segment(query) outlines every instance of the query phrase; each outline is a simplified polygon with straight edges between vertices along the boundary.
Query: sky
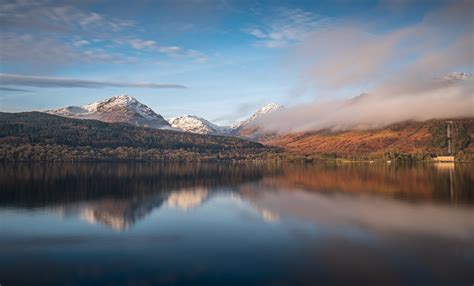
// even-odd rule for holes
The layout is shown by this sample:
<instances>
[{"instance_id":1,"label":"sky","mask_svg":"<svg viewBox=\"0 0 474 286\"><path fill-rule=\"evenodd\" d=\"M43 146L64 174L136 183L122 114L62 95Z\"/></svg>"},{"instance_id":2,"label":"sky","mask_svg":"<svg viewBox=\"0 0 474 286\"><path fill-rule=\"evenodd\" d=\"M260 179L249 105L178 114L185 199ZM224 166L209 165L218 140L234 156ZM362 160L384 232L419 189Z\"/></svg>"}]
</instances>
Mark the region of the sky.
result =
<instances>
[{"instance_id":1,"label":"sky","mask_svg":"<svg viewBox=\"0 0 474 286\"><path fill-rule=\"evenodd\" d=\"M116 95L127 94L136 98L166 118L186 114L197 115L221 125L230 124L252 113L262 105L273 102L296 108L291 116L306 108L298 122L311 118L310 114L321 111L321 102L345 100L365 92L395 96L426 92L425 78L438 78L450 72L473 72L473 49L474 1L343 0L321 1L170 0L160 1L98 1L0 0L0 111L10 112L53 109L71 105L82 105ZM473 91L470 84L457 91L464 107L473 103L467 96ZM435 107L430 114L438 113Z\"/></svg>"}]
</instances>

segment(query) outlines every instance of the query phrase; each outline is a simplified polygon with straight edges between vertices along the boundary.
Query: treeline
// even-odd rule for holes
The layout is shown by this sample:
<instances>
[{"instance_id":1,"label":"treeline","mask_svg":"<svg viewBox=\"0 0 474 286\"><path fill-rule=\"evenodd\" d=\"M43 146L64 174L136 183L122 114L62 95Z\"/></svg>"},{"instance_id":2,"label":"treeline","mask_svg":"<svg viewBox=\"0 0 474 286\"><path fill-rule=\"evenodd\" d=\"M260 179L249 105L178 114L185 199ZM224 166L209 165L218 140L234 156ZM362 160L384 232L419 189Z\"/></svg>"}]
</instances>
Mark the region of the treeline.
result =
<instances>
[{"instance_id":1,"label":"treeline","mask_svg":"<svg viewBox=\"0 0 474 286\"><path fill-rule=\"evenodd\" d=\"M175 149L130 147L124 146L113 148L108 147L102 148L87 146L72 146L53 144L0 144L0 161L10 161L8 162L20 161L24 162L29 161L73 162L96 161L164 161L177 162L216 161L229 160L242 161L277 160L282 159L283 154L272 149L262 149L242 148L230 149L218 152L201 150L196 150L183 148Z\"/></svg>"},{"instance_id":2,"label":"treeline","mask_svg":"<svg viewBox=\"0 0 474 286\"><path fill-rule=\"evenodd\" d=\"M61 117L38 112L30 112L26 113L0 113L0 160L5 161L82 161L123 160L158 161L189 161L212 160L256 160L277 157L279 153L278 149L268 148L259 143L244 140L239 138L222 136L202 135L166 130L159 130L132 126L124 123L108 123L92 120L82 120Z\"/></svg>"}]
</instances>

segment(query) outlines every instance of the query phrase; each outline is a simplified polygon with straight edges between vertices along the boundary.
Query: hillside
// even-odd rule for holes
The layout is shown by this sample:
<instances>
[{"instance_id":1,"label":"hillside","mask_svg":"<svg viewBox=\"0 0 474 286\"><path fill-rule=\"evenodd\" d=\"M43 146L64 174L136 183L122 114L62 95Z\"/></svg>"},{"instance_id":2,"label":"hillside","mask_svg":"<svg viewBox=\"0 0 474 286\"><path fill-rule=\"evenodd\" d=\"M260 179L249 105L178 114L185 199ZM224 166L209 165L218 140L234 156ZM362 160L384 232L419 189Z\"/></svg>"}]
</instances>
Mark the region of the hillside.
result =
<instances>
[{"instance_id":1,"label":"hillside","mask_svg":"<svg viewBox=\"0 0 474 286\"><path fill-rule=\"evenodd\" d=\"M117 159L132 160L193 160L216 159L253 159L264 155L271 150L261 144L233 137L202 135L166 130L138 127L123 123L109 123L93 120L83 120L67 118L38 112L28 112L24 113L0 113L0 160L15 161L62 161L113 160Z\"/></svg>"},{"instance_id":2,"label":"hillside","mask_svg":"<svg viewBox=\"0 0 474 286\"><path fill-rule=\"evenodd\" d=\"M74 119L37 112L25 113L0 113L0 161L92 161L115 160L175 161L224 160L256 160L282 158L290 159L308 156L318 159L334 159L338 158L357 159L371 159L380 158L393 159L409 157L413 159L426 159L431 156L446 154L447 146L445 120L433 120L425 122L406 122L392 125L378 130L333 132L326 130L315 132L283 135L278 137L267 137L259 143L248 141L237 137L206 135L133 126L125 123L108 123L95 120L86 120ZM453 148L459 160L474 160L474 118L453 120ZM281 153L280 148L288 151Z\"/></svg>"},{"instance_id":3,"label":"hillside","mask_svg":"<svg viewBox=\"0 0 474 286\"><path fill-rule=\"evenodd\" d=\"M431 120L424 122L406 122L392 125L378 130L333 132L326 130L305 133L289 134L260 141L266 145L281 147L288 151L299 154L312 155L318 154L328 158L337 157L360 159L365 158L393 158L400 154L414 155L418 160L430 155L439 155L446 154L447 149L446 130L445 120ZM474 150L474 118L453 120L453 149L459 158L472 157Z\"/></svg>"}]
</instances>

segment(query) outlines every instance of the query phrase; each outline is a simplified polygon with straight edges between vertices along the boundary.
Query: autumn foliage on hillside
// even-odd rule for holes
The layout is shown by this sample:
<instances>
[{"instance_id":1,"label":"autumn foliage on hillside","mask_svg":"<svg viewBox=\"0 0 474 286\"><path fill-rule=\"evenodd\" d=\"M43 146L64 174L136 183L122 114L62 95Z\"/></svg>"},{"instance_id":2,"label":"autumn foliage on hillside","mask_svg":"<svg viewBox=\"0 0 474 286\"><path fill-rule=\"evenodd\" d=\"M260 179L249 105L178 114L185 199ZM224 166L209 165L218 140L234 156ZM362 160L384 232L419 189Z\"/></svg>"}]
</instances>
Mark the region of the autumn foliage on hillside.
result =
<instances>
[{"instance_id":1,"label":"autumn foliage on hillside","mask_svg":"<svg viewBox=\"0 0 474 286\"><path fill-rule=\"evenodd\" d=\"M294 133L265 140L262 143L271 146L278 146L295 153L308 155L321 154L331 157L358 158L369 158L392 157L398 154L409 154L419 157L442 155L447 153L446 120L432 120L425 122L405 122L396 124L377 130L357 130L338 132L326 130L304 133ZM474 151L474 118L453 120L453 152L461 157L470 157Z\"/></svg>"}]
</instances>

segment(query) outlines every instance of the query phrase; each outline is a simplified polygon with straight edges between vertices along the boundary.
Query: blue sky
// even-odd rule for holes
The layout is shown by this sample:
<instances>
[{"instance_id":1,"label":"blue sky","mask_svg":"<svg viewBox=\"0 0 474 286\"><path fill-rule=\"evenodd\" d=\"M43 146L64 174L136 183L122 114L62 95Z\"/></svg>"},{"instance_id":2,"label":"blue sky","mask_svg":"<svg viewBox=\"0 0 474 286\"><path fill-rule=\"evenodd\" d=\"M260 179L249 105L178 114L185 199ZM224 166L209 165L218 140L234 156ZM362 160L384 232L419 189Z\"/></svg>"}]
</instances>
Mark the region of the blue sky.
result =
<instances>
[{"instance_id":1,"label":"blue sky","mask_svg":"<svg viewBox=\"0 0 474 286\"><path fill-rule=\"evenodd\" d=\"M120 94L132 95L166 117L188 114L198 115L221 124L228 124L249 114L263 104L274 102L290 106L312 101L323 93L334 97L355 96L373 84L369 81L350 85L328 92L314 84L305 85L308 76L301 67L306 64L305 58L299 56L302 47L306 51L318 48L319 41L305 41L313 33L336 26L356 24L369 27L372 35L381 35L419 24L429 13L450 2L434 1L402 1L230 1L209 0L155 1L22 1L0 1L0 14L1 20L0 73L18 76L15 84L0 80L0 111L20 111L49 109L72 105L81 105ZM65 83L57 84L56 78L66 78L72 80L101 82L101 88L91 84L84 88ZM153 87L133 87L128 84L147 83L181 85L187 88ZM33 82L39 77L56 83L39 86ZM417 60L415 55L404 60ZM467 64L466 71L473 65ZM124 84L116 87L117 82Z\"/></svg>"}]
</instances>

